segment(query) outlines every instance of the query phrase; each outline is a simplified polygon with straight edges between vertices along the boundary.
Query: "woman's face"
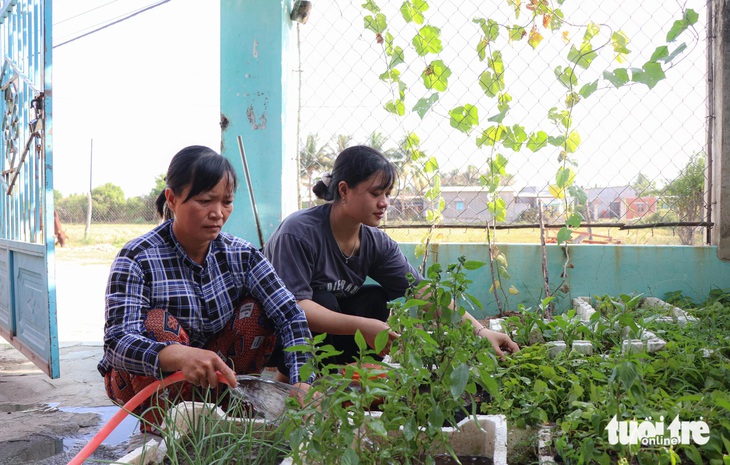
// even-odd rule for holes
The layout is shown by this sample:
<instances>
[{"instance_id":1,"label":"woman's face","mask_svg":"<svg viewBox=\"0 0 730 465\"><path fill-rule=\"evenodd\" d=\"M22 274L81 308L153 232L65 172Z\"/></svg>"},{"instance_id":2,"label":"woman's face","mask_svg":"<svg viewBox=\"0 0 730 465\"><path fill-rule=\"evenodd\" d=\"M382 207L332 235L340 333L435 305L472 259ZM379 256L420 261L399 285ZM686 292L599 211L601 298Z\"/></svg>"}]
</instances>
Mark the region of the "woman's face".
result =
<instances>
[{"instance_id":1,"label":"woman's face","mask_svg":"<svg viewBox=\"0 0 730 465\"><path fill-rule=\"evenodd\" d=\"M349 188L343 180L340 185L341 187L340 193L341 197L344 202L345 210L352 219L369 226L378 226L384 215L389 205L389 200L392 190L392 186L385 189L381 188L383 181L383 173L379 171L357 185L353 188Z\"/></svg>"},{"instance_id":2,"label":"woman's face","mask_svg":"<svg viewBox=\"0 0 730 465\"><path fill-rule=\"evenodd\" d=\"M227 174L209 191L200 193L183 202L190 190L190 186L186 186L179 196L174 194L171 189L165 190L169 207L174 213L173 231L183 246L189 245L193 247L197 245L205 246L217 237L233 210L233 184Z\"/></svg>"}]
</instances>

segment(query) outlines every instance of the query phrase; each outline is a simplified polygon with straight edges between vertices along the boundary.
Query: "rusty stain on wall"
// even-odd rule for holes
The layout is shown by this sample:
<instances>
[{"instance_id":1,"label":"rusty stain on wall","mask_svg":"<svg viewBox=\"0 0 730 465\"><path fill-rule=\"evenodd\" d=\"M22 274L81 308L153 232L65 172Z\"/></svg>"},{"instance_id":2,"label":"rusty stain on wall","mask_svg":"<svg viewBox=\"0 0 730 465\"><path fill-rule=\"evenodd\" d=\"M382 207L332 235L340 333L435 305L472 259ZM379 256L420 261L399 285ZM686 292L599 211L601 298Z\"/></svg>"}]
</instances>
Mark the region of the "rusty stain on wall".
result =
<instances>
[{"instance_id":1,"label":"rusty stain on wall","mask_svg":"<svg viewBox=\"0 0 730 465\"><path fill-rule=\"evenodd\" d=\"M254 39L252 51L253 56L256 60L258 57L258 41L255 39Z\"/></svg>"},{"instance_id":2,"label":"rusty stain on wall","mask_svg":"<svg viewBox=\"0 0 730 465\"><path fill-rule=\"evenodd\" d=\"M266 129L267 118L266 113L266 109L258 119L260 123L257 123L257 119L253 108L253 104L247 108L246 113L249 122L253 130Z\"/></svg>"}]
</instances>

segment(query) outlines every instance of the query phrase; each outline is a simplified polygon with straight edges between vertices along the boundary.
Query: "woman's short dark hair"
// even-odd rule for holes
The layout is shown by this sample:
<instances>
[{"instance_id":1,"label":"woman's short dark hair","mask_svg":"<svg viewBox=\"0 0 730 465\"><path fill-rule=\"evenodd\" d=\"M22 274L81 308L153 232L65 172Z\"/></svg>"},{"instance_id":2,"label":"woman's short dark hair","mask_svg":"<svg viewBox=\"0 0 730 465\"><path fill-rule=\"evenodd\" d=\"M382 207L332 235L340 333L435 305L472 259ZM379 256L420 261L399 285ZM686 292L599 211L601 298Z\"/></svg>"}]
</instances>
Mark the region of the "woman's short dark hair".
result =
<instances>
[{"instance_id":1,"label":"woman's short dark hair","mask_svg":"<svg viewBox=\"0 0 730 465\"><path fill-rule=\"evenodd\" d=\"M372 147L361 145L346 148L336 158L329 182L322 180L316 183L312 190L318 198L330 201L339 199L340 195L337 187L340 181L345 181L350 188L354 188L360 183L378 172L383 173L381 184L378 188L386 190L393 187L397 179L397 170L394 164L384 157L382 153Z\"/></svg>"},{"instance_id":2,"label":"woman's short dark hair","mask_svg":"<svg viewBox=\"0 0 730 465\"><path fill-rule=\"evenodd\" d=\"M210 191L226 176L234 192L237 188L238 182L235 171L229 160L210 148L203 146L194 145L183 148L171 159L166 176L166 187L171 189L176 195L180 195L186 187L190 185L190 191L182 203L199 194ZM156 201L156 208L159 215L164 217L164 189Z\"/></svg>"}]
</instances>

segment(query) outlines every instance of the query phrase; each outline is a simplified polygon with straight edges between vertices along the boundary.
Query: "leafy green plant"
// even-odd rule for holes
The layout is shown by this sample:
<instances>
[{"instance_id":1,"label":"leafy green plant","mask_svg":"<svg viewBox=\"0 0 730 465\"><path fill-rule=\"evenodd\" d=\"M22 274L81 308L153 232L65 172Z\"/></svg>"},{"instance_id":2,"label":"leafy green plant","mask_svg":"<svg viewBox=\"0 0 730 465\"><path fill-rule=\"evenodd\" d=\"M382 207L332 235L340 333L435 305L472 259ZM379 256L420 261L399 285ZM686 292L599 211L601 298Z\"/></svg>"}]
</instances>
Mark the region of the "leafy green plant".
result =
<instances>
[{"instance_id":1,"label":"leafy green plant","mask_svg":"<svg viewBox=\"0 0 730 465\"><path fill-rule=\"evenodd\" d=\"M627 464L666 464L681 463L725 465L730 459L730 350L730 306L721 304L727 294L719 289L712 293L707 303L686 311L699 320L684 326L660 321L638 311L640 296L596 297L599 309L588 324L594 334L585 336L601 349L590 356L567 352L549 358L545 344L529 345L507 359L493 375L499 385L498 394L484 408L491 412L503 412L508 418L508 424L523 427L545 424L555 424L554 448L564 463ZM709 441L705 444L679 444L651 447L608 443L606 427L614 416L619 420L665 419L704 420L709 426ZM622 329L631 322L659 333L667 342L665 348L655 353L621 353Z\"/></svg>"},{"instance_id":2,"label":"leafy green plant","mask_svg":"<svg viewBox=\"0 0 730 465\"><path fill-rule=\"evenodd\" d=\"M447 441L443 427L456 425L461 419L478 413L480 402L497 393L497 385L492 376L497 364L490 343L474 335L472 325L461 323L465 308L479 303L467 294L468 283L467 271L482 267L483 263L471 262L461 257L458 262L443 269L438 263L429 268L425 279L416 285L403 300L393 303L389 325L401 335L391 346L392 366L377 362L373 355L383 350L387 341L386 332L377 336L374 350L368 348L361 334L355 334L361 357L356 363L345 367L329 365L325 361L332 353L332 347L318 345L322 338L315 338L311 346L300 348L314 354L310 369L317 373L317 380L307 396L311 403L304 408L292 412L287 428L296 463L433 463L432 450L440 446L453 455L453 451ZM381 414L373 415L369 408L376 408ZM353 376L358 382L353 387Z\"/></svg>"}]
</instances>

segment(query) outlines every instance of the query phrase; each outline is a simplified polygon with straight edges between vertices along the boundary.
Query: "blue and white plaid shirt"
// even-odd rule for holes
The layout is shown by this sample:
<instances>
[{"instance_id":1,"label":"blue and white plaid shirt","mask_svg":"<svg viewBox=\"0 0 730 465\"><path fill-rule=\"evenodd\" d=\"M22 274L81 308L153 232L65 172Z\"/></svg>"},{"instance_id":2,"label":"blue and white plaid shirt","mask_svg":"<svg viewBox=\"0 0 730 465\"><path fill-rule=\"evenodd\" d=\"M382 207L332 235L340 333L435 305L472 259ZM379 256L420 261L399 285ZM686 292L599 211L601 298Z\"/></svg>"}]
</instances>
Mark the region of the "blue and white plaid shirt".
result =
<instances>
[{"instance_id":1,"label":"blue and white plaid shirt","mask_svg":"<svg viewBox=\"0 0 730 465\"><path fill-rule=\"evenodd\" d=\"M106 319L104 341L104 355L98 367L103 376L111 367L127 373L159 377L166 375L159 370L159 352L172 342L157 342L146 336L145 315L148 310L158 308L164 309L171 313L188 333L191 347L201 347L230 322L241 296L248 295L260 301L266 315L273 323L277 337L285 347L304 344L311 335L303 312L267 260L250 242L222 232L211 244L203 265L193 262L173 235L171 219L142 236L127 243L118 254L111 267L106 293ZM300 368L309 356L300 352L284 352L292 383L300 381Z\"/></svg>"}]
</instances>

